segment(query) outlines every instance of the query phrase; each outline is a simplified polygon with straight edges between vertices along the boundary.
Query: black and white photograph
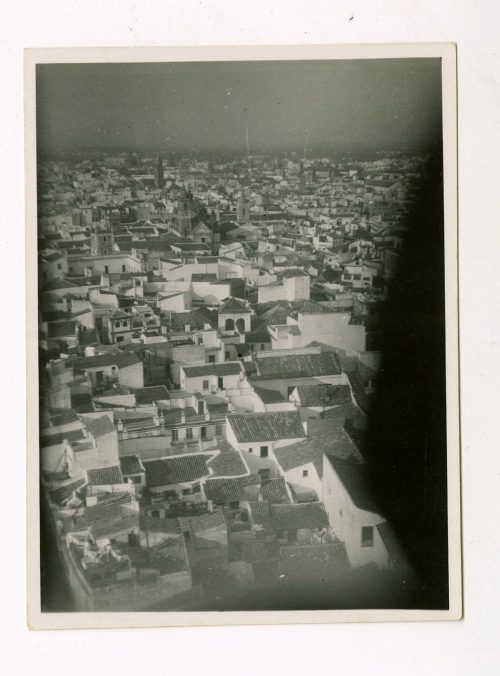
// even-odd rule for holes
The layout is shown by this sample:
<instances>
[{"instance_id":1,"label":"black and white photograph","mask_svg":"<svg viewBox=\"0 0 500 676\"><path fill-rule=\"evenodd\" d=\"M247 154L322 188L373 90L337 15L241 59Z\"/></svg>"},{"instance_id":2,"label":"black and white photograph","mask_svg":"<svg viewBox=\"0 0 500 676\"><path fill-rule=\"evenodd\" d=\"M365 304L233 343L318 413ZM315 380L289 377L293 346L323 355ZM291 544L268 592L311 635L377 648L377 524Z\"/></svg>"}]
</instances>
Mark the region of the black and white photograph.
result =
<instances>
[{"instance_id":1,"label":"black and white photograph","mask_svg":"<svg viewBox=\"0 0 500 676\"><path fill-rule=\"evenodd\" d=\"M189 50L53 51L33 50L26 72L28 87L28 259L31 263L31 425L28 462L30 571L29 608L34 626L102 626L101 615L112 626L245 622L317 622L394 619L459 619L461 615L460 560L455 70L453 45L419 46Z\"/></svg>"}]
</instances>

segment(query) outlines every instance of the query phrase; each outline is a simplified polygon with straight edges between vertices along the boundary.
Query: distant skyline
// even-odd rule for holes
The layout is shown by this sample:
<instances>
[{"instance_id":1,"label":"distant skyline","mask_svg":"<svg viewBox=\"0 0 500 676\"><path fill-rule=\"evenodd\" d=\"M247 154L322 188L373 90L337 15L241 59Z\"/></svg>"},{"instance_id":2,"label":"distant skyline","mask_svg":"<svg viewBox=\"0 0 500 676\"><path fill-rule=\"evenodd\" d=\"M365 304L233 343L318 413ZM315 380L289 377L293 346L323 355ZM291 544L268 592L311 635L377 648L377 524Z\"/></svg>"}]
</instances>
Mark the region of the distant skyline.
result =
<instances>
[{"instance_id":1,"label":"distant skyline","mask_svg":"<svg viewBox=\"0 0 500 676\"><path fill-rule=\"evenodd\" d=\"M247 132L251 151L328 147L333 150L394 148L403 147L424 151L432 144L441 143L441 65L439 59L380 59L374 60L302 61L93 64L46 64L37 66L37 137L39 152L62 152L73 149L140 148L177 151L246 150Z\"/></svg>"}]
</instances>

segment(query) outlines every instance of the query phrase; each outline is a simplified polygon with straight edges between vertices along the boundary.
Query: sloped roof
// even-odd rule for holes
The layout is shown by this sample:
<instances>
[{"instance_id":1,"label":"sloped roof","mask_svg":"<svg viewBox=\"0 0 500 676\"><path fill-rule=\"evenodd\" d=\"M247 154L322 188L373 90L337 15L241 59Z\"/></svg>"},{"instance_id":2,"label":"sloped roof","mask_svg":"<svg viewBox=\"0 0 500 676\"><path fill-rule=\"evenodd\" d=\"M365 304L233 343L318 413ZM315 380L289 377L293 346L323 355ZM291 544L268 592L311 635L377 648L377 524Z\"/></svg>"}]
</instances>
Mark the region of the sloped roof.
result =
<instances>
[{"instance_id":1,"label":"sloped roof","mask_svg":"<svg viewBox=\"0 0 500 676\"><path fill-rule=\"evenodd\" d=\"M178 456L143 462L146 473L146 484L149 488L178 483L189 482L208 476L210 472L207 466L208 456L201 454L195 454L191 455Z\"/></svg>"},{"instance_id":2,"label":"sloped roof","mask_svg":"<svg viewBox=\"0 0 500 676\"><path fill-rule=\"evenodd\" d=\"M98 438L115 431L115 427L108 416L109 415L103 415L96 418L92 418L87 416L82 416L82 420L94 438Z\"/></svg>"},{"instance_id":3,"label":"sloped roof","mask_svg":"<svg viewBox=\"0 0 500 676\"><path fill-rule=\"evenodd\" d=\"M245 302L237 298L233 297L228 297L222 303L218 310L220 314L240 314L249 313L252 311Z\"/></svg>"},{"instance_id":4,"label":"sloped roof","mask_svg":"<svg viewBox=\"0 0 500 676\"><path fill-rule=\"evenodd\" d=\"M119 484L123 484L123 478L120 466L114 466L90 469L87 470L88 486L98 486Z\"/></svg>"},{"instance_id":5,"label":"sloped roof","mask_svg":"<svg viewBox=\"0 0 500 676\"><path fill-rule=\"evenodd\" d=\"M281 565L285 579L290 578L299 582L306 582L312 578L324 581L338 574L347 572L351 568L345 547L343 542L321 544L289 546L282 547L280 551Z\"/></svg>"},{"instance_id":6,"label":"sloped roof","mask_svg":"<svg viewBox=\"0 0 500 676\"><path fill-rule=\"evenodd\" d=\"M253 376L252 380L265 379L277 379L290 378L313 377L323 375L339 375L342 371L340 361L336 351L314 354L301 354L260 357L255 360L258 370L258 376Z\"/></svg>"},{"instance_id":7,"label":"sloped roof","mask_svg":"<svg viewBox=\"0 0 500 676\"><path fill-rule=\"evenodd\" d=\"M306 435L301 420L300 415L298 411L280 411L276 412L237 414L228 415L227 419L233 429L238 442L245 443L267 441L273 441L284 439L304 438Z\"/></svg>"},{"instance_id":8,"label":"sloped roof","mask_svg":"<svg viewBox=\"0 0 500 676\"><path fill-rule=\"evenodd\" d=\"M271 506L270 513L272 524L274 529L279 531L284 530L291 530L313 528L324 528L329 526L328 516L323 503L319 502L310 503L288 504L276 504Z\"/></svg>"},{"instance_id":9,"label":"sloped roof","mask_svg":"<svg viewBox=\"0 0 500 676\"><path fill-rule=\"evenodd\" d=\"M141 363L141 359L133 353L108 353L97 355L77 358L73 359L72 365L75 370L84 370L88 368L104 367L105 366L115 365L119 368L123 368L135 364Z\"/></svg>"},{"instance_id":10,"label":"sloped roof","mask_svg":"<svg viewBox=\"0 0 500 676\"><path fill-rule=\"evenodd\" d=\"M182 366L187 378L215 375L218 376L233 375L237 375L242 371L241 362L225 362L227 363L213 364L208 364L196 366Z\"/></svg>"},{"instance_id":11,"label":"sloped roof","mask_svg":"<svg viewBox=\"0 0 500 676\"><path fill-rule=\"evenodd\" d=\"M334 385L321 383L316 385L298 386L297 391L301 406L308 407L335 406L351 402L351 391L349 385Z\"/></svg>"},{"instance_id":12,"label":"sloped roof","mask_svg":"<svg viewBox=\"0 0 500 676\"><path fill-rule=\"evenodd\" d=\"M119 458L121 470L123 475L137 474L145 471L140 460L136 455L126 455Z\"/></svg>"},{"instance_id":13,"label":"sloped roof","mask_svg":"<svg viewBox=\"0 0 500 676\"><path fill-rule=\"evenodd\" d=\"M286 487L286 482L282 477L263 480L261 486L261 496L263 500L268 502L271 504L287 504L291 502L289 494Z\"/></svg>"},{"instance_id":14,"label":"sloped roof","mask_svg":"<svg viewBox=\"0 0 500 676\"><path fill-rule=\"evenodd\" d=\"M227 444L222 447L219 454L215 456L207 463L212 471L214 477L242 476L250 473L242 458L240 452L232 448Z\"/></svg>"},{"instance_id":15,"label":"sloped roof","mask_svg":"<svg viewBox=\"0 0 500 676\"><path fill-rule=\"evenodd\" d=\"M323 458L325 454L343 459L352 458L357 462L362 462L363 458L344 428L344 421L340 419L330 419L326 420L308 420L308 438L304 440L288 446L274 450L276 459L285 472L312 462L321 478L323 474Z\"/></svg>"},{"instance_id":16,"label":"sloped roof","mask_svg":"<svg viewBox=\"0 0 500 676\"><path fill-rule=\"evenodd\" d=\"M286 401L282 394L279 392L274 390L259 388L254 388L255 393L257 394L264 404L281 403Z\"/></svg>"},{"instance_id":17,"label":"sloped roof","mask_svg":"<svg viewBox=\"0 0 500 676\"><path fill-rule=\"evenodd\" d=\"M135 395L137 405L138 404L150 404L160 400L169 400L169 393L165 385L158 385L156 386L151 386L140 388L132 389L131 393Z\"/></svg>"},{"instance_id":18,"label":"sloped roof","mask_svg":"<svg viewBox=\"0 0 500 676\"><path fill-rule=\"evenodd\" d=\"M245 488L260 484L261 480L259 475L255 474L250 474L243 477L237 477L228 479L218 478L209 478L205 483L204 489L207 499L213 501L218 504L222 504L233 501L246 499Z\"/></svg>"}]
</instances>

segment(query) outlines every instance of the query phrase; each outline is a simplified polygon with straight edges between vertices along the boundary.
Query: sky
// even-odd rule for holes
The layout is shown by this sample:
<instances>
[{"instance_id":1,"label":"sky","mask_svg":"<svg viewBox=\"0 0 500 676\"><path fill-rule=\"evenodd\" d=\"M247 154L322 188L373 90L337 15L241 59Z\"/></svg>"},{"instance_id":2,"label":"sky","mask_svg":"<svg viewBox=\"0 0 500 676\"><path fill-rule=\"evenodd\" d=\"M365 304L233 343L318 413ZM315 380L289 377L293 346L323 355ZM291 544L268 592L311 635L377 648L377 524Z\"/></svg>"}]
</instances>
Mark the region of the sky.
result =
<instances>
[{"instance_id":1,"label":"sky","mask_svg":"<svg viewBox=\"0 0 500 676\"><path fill-rule=\"evenodd\" d=\"M49 64L37 66L37 145L41 152L63 151L75 148L143 148L163 150L245 150L247 129L251 151L326 146L333 148L360 147L373 149L405 147L422 148L441 135L441 79L439 59L379 59L360 60L111 64Z\"/></svg>"}]
</instances>

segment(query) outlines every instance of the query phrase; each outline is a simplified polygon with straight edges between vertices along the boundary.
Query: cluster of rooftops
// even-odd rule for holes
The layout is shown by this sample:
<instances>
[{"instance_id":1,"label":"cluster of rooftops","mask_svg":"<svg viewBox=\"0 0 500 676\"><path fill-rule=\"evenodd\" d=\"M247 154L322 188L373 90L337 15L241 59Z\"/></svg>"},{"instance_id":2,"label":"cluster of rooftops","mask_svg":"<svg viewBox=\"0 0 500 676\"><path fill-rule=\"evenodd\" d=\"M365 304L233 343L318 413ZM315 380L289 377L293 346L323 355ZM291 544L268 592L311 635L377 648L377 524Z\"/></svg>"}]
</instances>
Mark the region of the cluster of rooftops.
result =
<instances>
[{"instance_id":1,"label":"cluster of rooftops","mask_svg":"<svg viewBox=\"0 0 500 676\"><path fill-rule=\"evenodd\" d=\"M228 227L231 203L207 204L202 184L193 179L198 195L162 175L161 161L154 170L155 187L134 178L137 197L123 197L124 203L111 208L90 194L71 201L71 224L51 217L44 199L40 260L42 273L40 298L41 400L40 463L44 488L67 565L74 566L89 607L122 607L128 598L152 600L144 590L152 584L161 598L192 603L213 592L210 580L214 569L225 572L228 589L235 591L243 578L245 590L319 578L337 583L362 566L391 568L405 560L375 498L361 440L381 358L372 343L383 298L384 260L376 257L389 246L381 230L370 232L370 223L380 223L376 213L363 212L367 185L378 207L393 203L381 212L390 223L403 205L407 177L383 170L361 181L362 167L313 176L311 167L301 167L296 182L291 164L280 182L301 185L304 197L294 207L283 191L281 209L272 208L274 218L259 218L255 200L259 182L233 188L234 208L233 227ZM74 184L93 185L94 180L79 166ZM124 190L127 180L119 171L115 176L115 190ZM313 256L298 252L304 235ZM327 184L333 184L326 209ZM305 205L307 213L289 214ZM351 189L360 199L346 199Z\"/></svg>"}]
</instances>

